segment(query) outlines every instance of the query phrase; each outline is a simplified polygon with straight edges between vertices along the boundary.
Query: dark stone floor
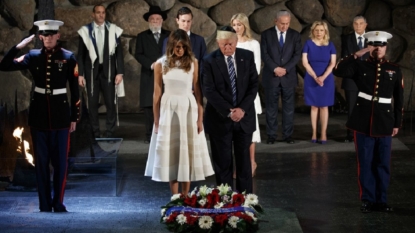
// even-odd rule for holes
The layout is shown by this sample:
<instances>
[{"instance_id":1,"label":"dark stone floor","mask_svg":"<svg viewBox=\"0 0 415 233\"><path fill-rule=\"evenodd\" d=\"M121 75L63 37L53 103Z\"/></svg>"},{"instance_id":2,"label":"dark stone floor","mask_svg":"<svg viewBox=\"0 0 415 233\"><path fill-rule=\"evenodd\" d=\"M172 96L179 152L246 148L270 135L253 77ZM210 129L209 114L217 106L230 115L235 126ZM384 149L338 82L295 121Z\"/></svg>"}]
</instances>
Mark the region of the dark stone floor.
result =
<instances>
[{"instance_id":1,"label":"dark stone floor","mask_svg":"<svg viewBox=\"0 0 415 233\"><path fill-rule=\"evenodd\" d=\"M360 203L358 196L356 161L353 144L341 142L345 132L344 123L346 116L333 114L330 118L328 135L329 141L327 145L314 145L308 142L311 132L308 114L297 114L295 119L294 146L281 142L273 145L259 144L257 148L257 158L258 168L254 183L254 190L265 210L270 209L268 218L272 224L263 223L261 232L377 232L415 232L415 168L415 159L413 153L415 149L415 136L411 135L408 116L404 123L405 128L401 130L398 137L394 139L391 164L392 172L389 193L389 204L395 208L395 212L390 214L380 213L361 214L359 210ZM120 115L121 124L115 135L124 139L118 155L116 176L112 172L92 175L78 176L69 180L65 200L69 213L61 214L38 212L36 192L0 191L0 232L167 232L159 221L160 211L159 207L170 199L168 184L155 182L143 176L146 160L147 145L143 143L143 135L142 114ZM205 181L192 183L192 187L203 184L213 185L215 180L211 177ZM264 116L260 115L260 125L265 140L265 127ZM113 182L116 177L118 184L116 191ZM91 182L77 182L83 179L91 179ZM287 222L280 217L287 213ZM107 184L101 184L106 179ZM102 190L95 190L99 186Z\"/></svg>"}]
</instances>

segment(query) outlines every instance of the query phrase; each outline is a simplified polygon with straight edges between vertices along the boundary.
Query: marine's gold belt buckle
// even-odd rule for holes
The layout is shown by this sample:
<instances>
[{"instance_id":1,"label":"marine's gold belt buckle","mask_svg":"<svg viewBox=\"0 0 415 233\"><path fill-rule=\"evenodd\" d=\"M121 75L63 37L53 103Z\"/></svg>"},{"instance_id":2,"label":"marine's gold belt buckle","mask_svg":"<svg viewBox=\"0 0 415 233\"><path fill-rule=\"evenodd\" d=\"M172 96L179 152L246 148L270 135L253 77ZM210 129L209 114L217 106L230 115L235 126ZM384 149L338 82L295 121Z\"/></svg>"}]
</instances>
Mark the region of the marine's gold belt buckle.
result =
<instances>
[{"instance_id":1,"label":"marine's gold belt buckle","mask_svg":"<svg viewBox=\"0 0 415 233\"><path fill-rule=\"evenodd\" d=\"M373 99L373 101L378 101L378 97L376 95Z\"/></svg>"}]
</instances>

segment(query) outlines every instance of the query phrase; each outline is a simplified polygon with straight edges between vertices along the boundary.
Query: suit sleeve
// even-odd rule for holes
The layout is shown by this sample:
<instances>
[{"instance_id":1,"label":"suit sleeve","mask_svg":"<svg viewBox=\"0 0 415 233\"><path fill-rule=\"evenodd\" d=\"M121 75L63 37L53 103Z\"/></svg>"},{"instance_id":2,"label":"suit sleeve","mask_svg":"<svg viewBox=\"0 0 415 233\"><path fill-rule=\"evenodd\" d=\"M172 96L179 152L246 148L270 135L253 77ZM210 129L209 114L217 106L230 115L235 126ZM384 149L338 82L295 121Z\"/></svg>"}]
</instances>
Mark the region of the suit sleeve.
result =
<instances>
[{"instance_id":1,"label":"suit sleeve","mask_svg":"<svg viewBox=\"0 0 415 233\"><path fill-rule=\"evenodd\" d=\"M210 104L215 108L218 113L222 115L222 117L227 117L230 112L230 109L234 107L227 101L223 98L216 88L215 83L215 79L212 64L211 66L211 61L208 61L204 59L203 63L202 61L203 66L203 70L201 75L202 79L202 88L204 96L205 96Z\"/></svg>"},{"instance_id":2,"label":"suit sleeve","mask_svg":"<svg viewBox=\"0 0 415 233\"><path fill-rule=\"evenodd\" d=\"M15 47L17 46L13 46L7 53L0 62L0 70L3 71L12 71L28 69L29 68L30 60L30 55L29 53L22 56L16 59L15 58L15 57L18 53L20 50Z\"/></svg>"},{"instance_id":3,"label":"suit sleeve","mask_svg":"<svg viewBox=\"0 0 415 233\"><path fill-rule=\"evenodd\" d=\"M116 74L124 74L124 62L123 47L121 43L121 41L119 37L117 39L117 45L115 53L116 55Z\"/></svg>"},{"instance_id":4,"label":"suit sleeve","mask_svg":"<svg viewBox=\"0 0 415 233\"><path fill-rule=\"evenodd\" d=\"M341 41L341 57L343 58L351 54L351 53L348 48L348 41L347 43L348 36L342 36Z\"/></svg>"},{"instance_id":5,"label":"suit sleeve","mask_svg":"<svg viewBox=\"0 0 415 233\"><path fill-rule=\"evenodd\" d=\"M85 57L88 53L87 49L85 45L81 36L79 36L78 52L77 54L78 68L78 72L79 76L85 76Z\"/></svg>"},{"instance_id":6,"label":"suit sleeve","mask_svg":"<svg viewBox=\"0 0 415 233\"><path fill-rule=\"evenodd\" d=\"M395 121L394 124L394 128L400 128L402 124L403 115L404 111L403 108L404 102L404 98L403 94L404 90L404 79L400 68L398 68L397 71L398 79L396 83L395 83L393 95L394 103L394 117Z\"/></svg>"},{"instance_id":7,"label":"suit sleeve","mask_svg":"<svg viewBox=\"0 0 415 233\"><path fill-rule=\"evenodd\" d=\"M80 118L80 101L79 97L78 76L78 67L77 62L74 55L72 54L69 60L69 67L67 76L68 78L68 85L70 90L71 106L71 117L70 115L71 122L79 122Z\"/></svg>"},{"instance_id":8,"label":"suit sleeve","mask_svg":"<svg viewBox=\"0 0 415 233\"><path fill-rule=\"evenodd\" d=\"M164 39L163 42L162 50L162 54L165 54L166 53L167 45L168 37Z\"/></svg>"},{"instance_id":9,"label":"suit sleeve","mask_svg":"<svg viewBox=\"0 0 415 233\"><path fill-rule=\"evenodd\" d=\"M290 59L284 66L284 67L287 71L287 72L293 69L297 64L301 57L302 52L302 48L300 34L296 32L295 35L293 43L294 43L294 50L292 55Z\"/></svg>"},{"instance_id":10,"label":"suit sleeve","mask_svg":"<svg viewBox=\"0 0 415 233\"><path fill-rule=\"evenodd\" d=\"M143 39L143 36L139 34L138 36L137 34L136 44L136 48L135 57L138 62L144 67L147 69L151 69L151 65L152 65L154 61L153 61L144 54L144 49L145 43Z\"/></svg>"},{"instance_id":11,"label":"suit sleeve","mask_svg":"<svg viewBox=\"0 0 415 233\"><path fill-rule=\"evenodd\" d=\"M243 98L238 107L242 108L245 112L247 115L249 108L254 106L253 104L257 94L258 90L258 75L255 64L254 59L253 53L249 51L251 55L252 59L250 59L249 67L248 86L247 90L246 90L244 98Z\"/></svg>"}]
</instances>

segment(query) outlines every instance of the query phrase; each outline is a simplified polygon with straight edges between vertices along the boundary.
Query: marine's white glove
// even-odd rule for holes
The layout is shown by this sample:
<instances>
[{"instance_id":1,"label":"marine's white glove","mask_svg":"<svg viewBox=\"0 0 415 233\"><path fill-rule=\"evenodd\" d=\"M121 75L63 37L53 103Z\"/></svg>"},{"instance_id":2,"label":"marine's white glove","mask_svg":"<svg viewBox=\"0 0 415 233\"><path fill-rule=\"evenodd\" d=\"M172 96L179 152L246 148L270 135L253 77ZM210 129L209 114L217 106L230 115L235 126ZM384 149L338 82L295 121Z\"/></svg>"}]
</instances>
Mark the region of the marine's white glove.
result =
<instances>
[{"instance_id":1,"label":"marine's white glove","mask_svg":"<svg viewBox=\"0 0 415 233\"><path fill-rule=\"evenodd\" d=\"M17 49L21 49L27 46L33 39L35 35L34 34L22 40L16 47Z\"/></svg>"}]
</instances>

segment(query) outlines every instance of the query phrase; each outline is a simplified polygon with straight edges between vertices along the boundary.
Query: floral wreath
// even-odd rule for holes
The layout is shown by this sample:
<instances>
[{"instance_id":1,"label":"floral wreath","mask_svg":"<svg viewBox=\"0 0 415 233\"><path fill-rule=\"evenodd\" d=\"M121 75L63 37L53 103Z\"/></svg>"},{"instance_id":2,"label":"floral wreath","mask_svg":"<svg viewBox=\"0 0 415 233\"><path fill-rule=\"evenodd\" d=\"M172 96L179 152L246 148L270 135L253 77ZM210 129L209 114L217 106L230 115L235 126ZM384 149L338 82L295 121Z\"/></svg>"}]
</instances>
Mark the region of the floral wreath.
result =
<instances>
[{"instance_id":1,"label":"floral wreath","mask_svg":"<svg viewBox=\"0 0 415 233\"><path fill-rule=\"evenodd\" d=\"M181 233L188 232L256 232L258 229L258 215L264 211L258 203L258 197L254 194L248 194L235 192L227 185L222 184L216 188L208 188L207 186L195 187L194 190L187 195L179 194L175 194L171 197L171 201L161 208L161 223L166 224L167 229L172 232L177 232Z\"/></svg>"}]
</instances>

